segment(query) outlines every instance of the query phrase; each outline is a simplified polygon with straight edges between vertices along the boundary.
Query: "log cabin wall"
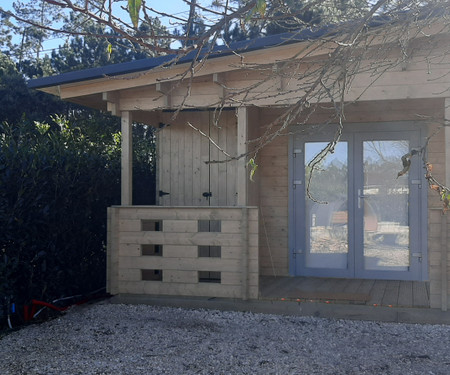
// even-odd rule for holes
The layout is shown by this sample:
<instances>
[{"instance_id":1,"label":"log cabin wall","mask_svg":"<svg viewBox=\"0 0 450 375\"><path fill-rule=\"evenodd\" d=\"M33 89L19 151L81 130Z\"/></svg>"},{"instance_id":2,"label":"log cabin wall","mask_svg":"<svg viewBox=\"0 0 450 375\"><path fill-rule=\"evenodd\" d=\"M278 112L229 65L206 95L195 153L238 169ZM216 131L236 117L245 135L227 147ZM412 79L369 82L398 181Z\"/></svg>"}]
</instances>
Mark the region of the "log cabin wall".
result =
<instances>
[{"instance_id":1,"label":"log cabin wall","mask_svg":"<svg viewBox=\"0 0 450 375\"><path fill-rule=\"evenodd\" d=\"M288 194L289 190L288 171L288 136L281 136L258 153L258 183L260 187L260 199L259 203L260 211L260 275L289 275L288 220ZM346 123L359 123L362 127L366 123L406 121L416 121L421 120L428 125L428 135L432 134L435 130L437 125L432 124L438 122L442 122L444 115L444 99L415 99L409 100L367 102L361 102L350 104L346 107ZM437 193L430 190L428 194L428 259L424 259L428 264L428 270L430 283L431 307L442 307L443 298L448 306L448 299L450 264L448 253L448 248L450 228L441 213L442 209L442 204ZM445 146L443 130L441 135L433 138L429 144L428 153L428 161L433 164L433 172L440 181L445 181ZM276 110L266 108L259 111L259 126L260 132L281 113L280 109ZM330 113L330 106L325 104L322 109L311 118L310 123L319 123L327 118ZM444 291L448 298L443 297L443 287Z\"/></svg>"},{"instance_id":2,"label":"log cabin wall","mask_svg":"<svg viewBox=\"0 0 450 375\"><path fill-rule=\"evenodd\" d=\"M107 291L112 294L131 294L199 296L251 299L257 299L259 287L258 268L258 208L242 207L174 207L142 206L118 206L108 208ZM210 232L202 229L202 222L219 222L219 229ZM212 256L202 253L205 247L219 248L219 252Z\"/></svg>"},{"instance_id":3,"label":"log cabin wall","mask_svg":"<svg viewBox=\"0 0 450 375\"><path fill-rule=\"evenodd\" d=\"M288 221L288 199L289 195L288 180L288 136L280 136L259 151L257 157L258 169L256 173L257 177L257 182L260 188L259 209L260 226L259 230L260 236L259 242L260 246L260 275L285 276L289 275ZM268 125L282 112L278 109L259 109L259 130L261 135L266 130Z\"/></svg>"},{"instance_id":4,"label":"log cabin wall","mask_svg":"<svg viewBox=\"0 0 450 375\"><path fill-rule=\"evenodd\" d=\"M448 219L449 211L443 216L443 204L437 192L429 189L428 194L428 257L430 289L430 306L433 308L440 308L446 311L450 306L450 261L449 257L450 247L450 220ZM432 172L434 177L439 181L444 183L447 179L447 185L450 176L446 176L446 165L449 161L449 144L446 152L445 132L443 128L439 133L430 140L428 151L428 160L433 166ZM433 107L434 111L433 118L439 121L429 126L428 135L431 136L437 129L444 118L447 117L445 113L448 109L442 99L439 104Z\"/></svg>"}]
</instances>

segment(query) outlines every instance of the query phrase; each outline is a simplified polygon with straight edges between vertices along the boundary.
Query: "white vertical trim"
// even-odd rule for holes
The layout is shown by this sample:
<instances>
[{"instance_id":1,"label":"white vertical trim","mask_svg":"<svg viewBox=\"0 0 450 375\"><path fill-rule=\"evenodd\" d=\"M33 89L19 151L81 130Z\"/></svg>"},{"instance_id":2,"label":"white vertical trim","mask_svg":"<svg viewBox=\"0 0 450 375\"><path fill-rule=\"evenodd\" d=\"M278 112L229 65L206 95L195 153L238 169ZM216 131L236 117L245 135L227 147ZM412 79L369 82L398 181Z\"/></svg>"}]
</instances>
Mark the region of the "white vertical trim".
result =
<instances>
[{"instance_id":1,"label":"white vertical trim","mask_svg":"<svg viewBox=\"0 0 450 375\"><path fill-rule=\"evenodd\" d=\"M121 115L122 150L121 157L121 205L124 206L128 205L132 205L132 156L133 152L132 143L132 119L131 112L127 111L123 111Z\"/></svg>"},{"instance_id":2,"label":"white vertical trim","mask_svg":"<svg viewBox=\"0 0 450 375\"><path fill-rule=\"evenodd\" d=\"M247 153L248 127L248 111L247 107L239 107L237 110L237 155L242 155ZM237 162L237 206L246 206L248 202L247 201L247 188L248 180L246 164L247 164L247 157L241 157Z\"/></svg>"}]
</instances>

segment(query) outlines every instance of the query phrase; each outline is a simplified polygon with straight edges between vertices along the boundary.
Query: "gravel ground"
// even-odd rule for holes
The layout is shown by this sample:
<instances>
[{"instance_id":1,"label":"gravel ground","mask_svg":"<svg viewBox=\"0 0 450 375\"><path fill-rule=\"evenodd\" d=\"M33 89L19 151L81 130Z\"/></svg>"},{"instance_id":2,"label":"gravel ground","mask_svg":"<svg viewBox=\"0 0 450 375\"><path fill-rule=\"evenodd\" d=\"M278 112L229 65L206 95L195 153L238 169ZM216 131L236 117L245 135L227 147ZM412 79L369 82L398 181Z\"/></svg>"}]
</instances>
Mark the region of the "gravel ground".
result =
<instances>
[{"instance_id":1,"label":"gravel ground","mask_svg":"<svg viewBox=\"0 0 450 375\"><path fill-rule=\"evenodd\" d=\"M59 374L127 374L309 374L450 374L450 326L401 324L323 319L310 317L291 317L249 313L191 310L133 305L97 304L75 308L60 318L38 325L33 325L12 333L0 339L0 374Z\"/></svg>"}]
</instances>

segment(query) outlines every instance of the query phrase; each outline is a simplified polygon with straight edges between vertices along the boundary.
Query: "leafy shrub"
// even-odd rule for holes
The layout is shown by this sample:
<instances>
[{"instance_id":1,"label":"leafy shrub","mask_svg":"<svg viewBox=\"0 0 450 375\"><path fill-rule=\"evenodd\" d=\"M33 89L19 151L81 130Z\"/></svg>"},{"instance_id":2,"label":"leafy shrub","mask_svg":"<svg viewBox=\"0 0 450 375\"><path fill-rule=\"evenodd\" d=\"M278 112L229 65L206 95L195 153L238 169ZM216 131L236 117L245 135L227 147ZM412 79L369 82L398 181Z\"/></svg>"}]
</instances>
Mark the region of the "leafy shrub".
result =
<instances>
[{"instance_id":1,"label":"leafy shrub","mask_svg":"<svg viewBox=\"0 0 450 375\"><path fill-rule=\"evenodd\" d=\"M62 118L54 118L60 129L56 131L46 124L31 125L24 123L14 126L4 123L0 127L0 227L2 232L0 238L0 295L11 296L16 304L27 304L31 299L52 300L59 297L88 292L105 285L106 207L120 202L120 136L112 136L109 143L94 143L78 128L72 127Z\"/></svg>"}]
</instances>

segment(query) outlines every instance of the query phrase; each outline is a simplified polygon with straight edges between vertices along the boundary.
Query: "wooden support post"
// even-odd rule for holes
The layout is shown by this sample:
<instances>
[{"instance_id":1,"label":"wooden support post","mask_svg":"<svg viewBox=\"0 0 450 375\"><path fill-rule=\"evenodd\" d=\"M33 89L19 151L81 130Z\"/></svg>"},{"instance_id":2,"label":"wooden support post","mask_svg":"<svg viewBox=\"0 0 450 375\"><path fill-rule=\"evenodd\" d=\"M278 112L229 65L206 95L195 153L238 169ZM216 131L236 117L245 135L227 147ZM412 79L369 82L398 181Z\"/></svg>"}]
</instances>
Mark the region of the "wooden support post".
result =
<instances>
[{"instance_id":1,"label":"wooden support post","mask_svg":"<svg viewBox=\"0 0 450 375\"><path fill-rule=\"evenodd\" d=\"M237 154L242 155L246 153L248 149L247 147L248 135L248 109L245 107L239 107L237 110ZM247 186L248 182L247 169L247 157L241 157L237 162L237 206L247 206Z\"/></svg>"},{"instance_id":2,"label":"wooden support post","mask_svg":"<svg viewBox=\"0 0 450 375\"><path fill-rule=\"evenodd\" d=\"M119 225L118 227L119 219L119 209L117 208L109 207L107 213L108 211L107 236L107 283L106 287L108 293L113 295L118 294L119 290Z\"/></svg>"},{"instance_id":3,"label":"wooden support post","mask_svg":"<svg viewBox=\"0 0 450 375\"><path fill-rule=\"evenodd\" d=\"M446 186L450 186L450 98L446 98L445 101L445 130L444 128L445 134L445 180Z\"/></svg>"},{"instance_id":4,"label":"wooden support post","mask_svg":"<svg viewBox=\"0 0 450 375\"><path fill-rule=\"evenodd\" d=\"M448 287L449 282L448 267L448 255L450 248L447 231L448 221L446 214L442 216L442 227L441 236L442 236L441 245L441 307L443 311L447 311L448 307L448 296L449 292ZM445 142L445 185L450 187L450 98L445 98L445 126L444 130Z\"/></svg>"},{"instance_id":5,"label":"wooden support post","mask_svg":"<svg viewBox=\"0 0 450 375\"><path fill-rule=\"evenodd\" d=\"M447 214L443 214L441 217L441 307L442 311L447 311L448 303L448 280L447 271L448 263L447 265L448 260L447 229Z\"/></svg>"},{"instance_id":6,"label":"wooden support post","mask_svg":"<svg viewBox=\"0 0 450 375\"><path fill-rule=\"evenodd\" d=\"M123 206L128 205L132 205L132 135L132 122L131 113L128 111L123 111L121 118L122 144L121 163L121 203Z\"/></svg>"},{"instance_id":7,"label":"wooden support post","mask_svg":"<svg viewBox=\"0 0 450 375\"><path fill-rule=\"evenodd\" d=\"M247 189L248 178L246 164L247 157L242 157L237 162L237 205L243 207L241 228L243 240L242 248L241 269L242 291L242 299L247 301L249 292L248 281L249 276L248 269L248 259L249 255L248 240L248 211L246 207L248 202ZM247 153L248 127L248 109L245 107L239 107L237 110L237 154L240 155Z\"/></svg>"},{"instance_id":8,"label":"wooden support post","mask_svg":"<svg viewBox=\"0 0 450 375\"><path fill-rule=\"evenodd\" d=\"M242 251L241 265L242 299L247 301L249 297L249 237L248 212L248 208L245 206L242 210L241 232L243 242Z\"/></svg>"}]
</instances>

